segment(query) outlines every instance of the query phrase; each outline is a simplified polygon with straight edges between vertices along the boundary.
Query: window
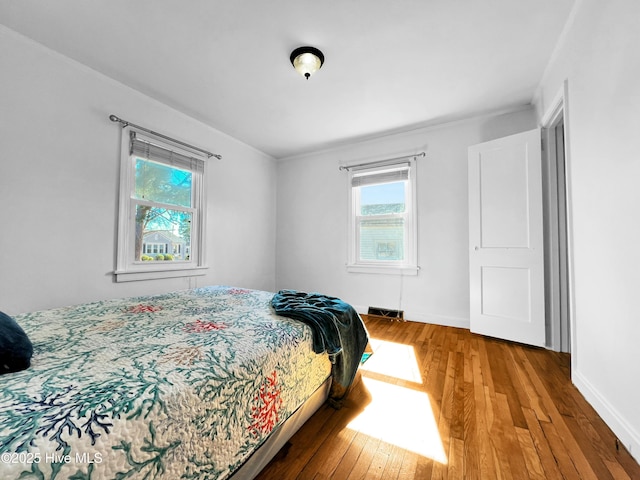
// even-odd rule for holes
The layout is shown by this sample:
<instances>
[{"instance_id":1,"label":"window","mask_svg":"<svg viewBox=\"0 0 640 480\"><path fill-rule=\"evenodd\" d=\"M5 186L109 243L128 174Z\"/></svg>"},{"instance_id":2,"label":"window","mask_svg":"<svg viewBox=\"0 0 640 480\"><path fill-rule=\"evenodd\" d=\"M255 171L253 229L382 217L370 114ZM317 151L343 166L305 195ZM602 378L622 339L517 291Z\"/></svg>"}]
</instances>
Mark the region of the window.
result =
<instances>
[{"instance_id":1,"label":"window","mask_svg":"<svg viewBox=\"0 0 640 480\"><path fill-rule=\"evenodd\" d=\"M204 219L205 215L204 186L204 176L205 162L199 155L139 132L127 126L123 131L123 156L121 166L120 202L119 217L118 250L116 276L117 282L126 281L198 275L204 275Z\"/></svg>"},{"instance_id":2,"label":"window","mask_svg":"<svg viewBox=\"0 0 640 480\"><path fill-rule=\"evenodd\" d=\"M350 248L348 270L352 272L417 274L417 255L415 193L415 167L413 161L400 164L388 165L381 167L362 169L352 169L349 175L350 205L351 209L349 230L350 234Z\"/></svg>"}]
</instances>

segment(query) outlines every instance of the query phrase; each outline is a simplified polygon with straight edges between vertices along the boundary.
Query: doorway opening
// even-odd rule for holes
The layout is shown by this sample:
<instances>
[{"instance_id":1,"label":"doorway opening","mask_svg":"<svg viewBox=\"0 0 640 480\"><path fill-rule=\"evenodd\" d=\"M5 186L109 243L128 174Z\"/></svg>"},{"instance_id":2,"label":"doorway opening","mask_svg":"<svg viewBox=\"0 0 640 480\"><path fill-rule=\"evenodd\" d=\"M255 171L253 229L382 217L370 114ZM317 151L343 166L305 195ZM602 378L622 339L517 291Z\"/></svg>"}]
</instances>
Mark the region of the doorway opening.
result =
<instances>
[{"instance_id":1,"label":"doorway opening","mask_svg":"<svg viewBox=\"0 0 640 480\"><path fill-rule=\"evenodd\" d=\"M568 227L567 179L564 110L562 101L547 123L543 125L543 185L544 191L543 198L545 237L545 308L547 345L555 351L571 353L569 254Z\"/></svg>"}]
</instances>

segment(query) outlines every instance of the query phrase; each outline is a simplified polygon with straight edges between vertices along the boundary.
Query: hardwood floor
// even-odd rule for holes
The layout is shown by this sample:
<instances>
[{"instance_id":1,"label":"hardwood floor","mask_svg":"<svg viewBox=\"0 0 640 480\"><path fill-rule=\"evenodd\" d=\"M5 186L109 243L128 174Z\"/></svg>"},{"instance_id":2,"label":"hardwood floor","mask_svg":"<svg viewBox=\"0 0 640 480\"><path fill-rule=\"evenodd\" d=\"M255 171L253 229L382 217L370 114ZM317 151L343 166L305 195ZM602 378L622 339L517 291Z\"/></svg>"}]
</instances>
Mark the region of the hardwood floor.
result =
<instances>
[{"instance_id":1,"label":"hardwood floor","mask_svg":"<svg viewBox=\"0 0 640 480\"><path fill-rule=\"evenodd\" d=\"M615 436L570 382L569 355L474 335L467 330L412 322L397 322L364 316L376 352L360 370L358 379L342 409L335 410L325 404L287 444L257 478L261 480L278 479L585 479L640 479L640 467L621 445L618 449Z\"/></svg>"}]
</instances>

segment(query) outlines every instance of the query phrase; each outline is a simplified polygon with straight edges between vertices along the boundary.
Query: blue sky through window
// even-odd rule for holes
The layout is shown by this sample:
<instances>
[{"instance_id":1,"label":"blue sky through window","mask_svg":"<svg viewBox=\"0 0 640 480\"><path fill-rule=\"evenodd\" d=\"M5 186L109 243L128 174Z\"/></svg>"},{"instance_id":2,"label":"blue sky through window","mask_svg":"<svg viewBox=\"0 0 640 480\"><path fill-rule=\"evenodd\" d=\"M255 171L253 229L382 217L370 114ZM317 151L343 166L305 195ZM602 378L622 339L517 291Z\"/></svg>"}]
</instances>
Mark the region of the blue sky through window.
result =
<instances>
[{"instance_id":1,"label":"blue sky through window","mask_svg":"<svg viewBox=\"0 0 640 480\"><path fill-rule=\"evenodd\" d=\"M372 185L361 187L361 205L401 204L403 204L405 200L405 182L395 182L393 183L389 183L376 185Z\"/></svg>"}]
</instances>

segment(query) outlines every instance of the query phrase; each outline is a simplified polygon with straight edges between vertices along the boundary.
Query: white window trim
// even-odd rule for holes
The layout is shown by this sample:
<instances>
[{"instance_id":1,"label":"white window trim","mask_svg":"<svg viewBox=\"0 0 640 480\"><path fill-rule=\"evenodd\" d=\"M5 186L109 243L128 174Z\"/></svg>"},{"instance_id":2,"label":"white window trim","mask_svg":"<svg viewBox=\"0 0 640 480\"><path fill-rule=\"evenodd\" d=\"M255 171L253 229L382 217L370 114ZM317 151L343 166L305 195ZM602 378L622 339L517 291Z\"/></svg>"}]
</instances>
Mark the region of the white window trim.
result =
<instances>
[{"instance_id":1,"label":"white window trim","mask_svg":"<svg viewBox=\"0 0 640 480\"><path fill-rule=\"evenodd\" d=\"M348 262L346 266L347 272L352 273L379 274L404 275L417 275L419 270L417 262L417 221L416 202L417 198L416 191L416 158L393 165L389 165L367 168L359 168L350 170L347 178L349 194L348 233ZM359 209L358 196L354 194L355 187L351 186L354 175L377 172L402 165L408 165L408 177L406 196L407 200L407 209L404 214L400 214L407 222L407 229L404 248L406 259L402 261L362 261L358 259L359 231L357 227L357 213Z\"/></svg>"},{"instance_id":2,"label":"white window trim","mask_svg":"<svg viewBox=\"0 0 640 480\"><path fill-rule=\"evenodd\" d=\"M123 282L206 275L208 268L206 264L205 246L206 192L205 184L207 163L204 161L204 169L202 173L194 172L192 186L193 192L193 204L192 208L194 212L192 219L190 261L183 260L167 262L153 262L133 261L133 242L131 238L135 231L135 204L140 202L132 200L132 193L135 182L135 178L132 157L129 153L131 131L141 138L150 139L155 143L176 152L196 158L207 158L191 151L182 149L167 142L154 138L130 126L122 128L120 175L120 187L119 202L116 268L114 272L116 282Z\"/></svg>"}]
</instances>

